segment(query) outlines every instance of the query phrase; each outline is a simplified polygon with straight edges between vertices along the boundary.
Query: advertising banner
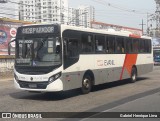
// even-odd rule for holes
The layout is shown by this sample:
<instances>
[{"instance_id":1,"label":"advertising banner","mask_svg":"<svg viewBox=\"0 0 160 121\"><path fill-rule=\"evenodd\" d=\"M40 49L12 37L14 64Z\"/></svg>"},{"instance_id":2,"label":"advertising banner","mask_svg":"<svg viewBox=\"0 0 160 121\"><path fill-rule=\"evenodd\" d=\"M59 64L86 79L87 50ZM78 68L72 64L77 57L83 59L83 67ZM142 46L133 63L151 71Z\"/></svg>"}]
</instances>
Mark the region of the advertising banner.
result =
<instances>
[{"instance_id":1,"label":"advertising banner","mask_svg":"<svg viewBox=\"0 0 160 121\"><path fill-rule=\"evenodd\" d=\"M13 20L12 22L12 20L8 20L0 19L0 55L8 55L8 43L14 39L15 39L17 31L17 28L23 25L24 24L28 24L28 22L24 23L26 22L22 22L17 20ZM11 43L11 54L14 55L15 53L15 43L13 43L15 42Z\"/></svg>"}]
</instances>

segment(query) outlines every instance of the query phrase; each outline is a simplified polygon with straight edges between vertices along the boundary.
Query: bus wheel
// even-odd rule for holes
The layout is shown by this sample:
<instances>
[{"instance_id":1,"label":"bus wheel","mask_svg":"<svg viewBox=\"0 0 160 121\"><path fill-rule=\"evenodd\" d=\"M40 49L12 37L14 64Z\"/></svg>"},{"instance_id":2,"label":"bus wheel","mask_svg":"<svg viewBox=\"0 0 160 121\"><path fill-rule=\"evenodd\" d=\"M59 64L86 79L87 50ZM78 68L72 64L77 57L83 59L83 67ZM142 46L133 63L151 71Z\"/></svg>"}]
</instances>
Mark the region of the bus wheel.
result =
<instances>
[{"instance_id":1,"label":"bus wheel","mask_svg":"<svg viewBox=\"0 0 160 121\"><path fill-rule=\"evenodd\" d=\"M131 81L132 83L136 82L137 78L137 69L134 67L133 66L131 73Z\"/></svg>"},{"instance_id":2,"label":"bus wheel","mask_svg":"<svg viewBox=\"0 0 160 121\"><path fill-rule=\"evenodd\" d=\"M86 94L90 92L92 87L91 77L88 75L84 76L84 77L82 81L82 88L81 89L83 94Z\"/></svg>"}]
</instances>

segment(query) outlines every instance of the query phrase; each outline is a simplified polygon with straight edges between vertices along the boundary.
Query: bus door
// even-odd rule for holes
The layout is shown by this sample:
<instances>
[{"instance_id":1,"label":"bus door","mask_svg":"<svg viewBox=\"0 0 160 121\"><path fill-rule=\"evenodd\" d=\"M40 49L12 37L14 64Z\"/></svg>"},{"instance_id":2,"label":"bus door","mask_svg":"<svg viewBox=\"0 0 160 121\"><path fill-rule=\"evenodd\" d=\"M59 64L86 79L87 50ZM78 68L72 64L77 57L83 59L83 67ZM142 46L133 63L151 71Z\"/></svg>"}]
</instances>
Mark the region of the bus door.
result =
<instances>
[{"instance_id":1,"label":"bus door","mask_svg":"<svg viewBox=\"0 0 160 121\"><path fill-rule=\"evenodd\" d=\"M64 67L65 73L64 75L65 79L63 80L65 80L64 84L65 82L64 86L65 84L65 89L70 89L74 88L79 87L79 86L81 82L80 79L81 81L80 76L80 65L77 63L79 59L79 41L77 39L73 39L65 38L64 41L64 47L63 45L64 53Z\"/></svg>"}]
</instances>

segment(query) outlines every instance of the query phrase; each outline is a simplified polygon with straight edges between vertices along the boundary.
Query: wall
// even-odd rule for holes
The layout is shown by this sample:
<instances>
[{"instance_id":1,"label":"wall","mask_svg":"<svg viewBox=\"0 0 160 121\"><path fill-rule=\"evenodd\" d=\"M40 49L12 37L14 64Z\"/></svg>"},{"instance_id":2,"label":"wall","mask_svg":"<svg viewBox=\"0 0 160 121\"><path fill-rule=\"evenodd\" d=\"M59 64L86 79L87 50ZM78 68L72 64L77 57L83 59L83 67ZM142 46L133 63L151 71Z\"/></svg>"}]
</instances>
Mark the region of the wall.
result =
<instances>
[{"instance_id":1,"label":"wall","mask_svg":"<svg viewBox=\"0 0 160 121\"><path fill-rule=\"evenodd\" d=\"M13 78L13 71L14 63L14 59L10 58L0 58L0 79L7 78Z\"/></svg>"}]
</instances>

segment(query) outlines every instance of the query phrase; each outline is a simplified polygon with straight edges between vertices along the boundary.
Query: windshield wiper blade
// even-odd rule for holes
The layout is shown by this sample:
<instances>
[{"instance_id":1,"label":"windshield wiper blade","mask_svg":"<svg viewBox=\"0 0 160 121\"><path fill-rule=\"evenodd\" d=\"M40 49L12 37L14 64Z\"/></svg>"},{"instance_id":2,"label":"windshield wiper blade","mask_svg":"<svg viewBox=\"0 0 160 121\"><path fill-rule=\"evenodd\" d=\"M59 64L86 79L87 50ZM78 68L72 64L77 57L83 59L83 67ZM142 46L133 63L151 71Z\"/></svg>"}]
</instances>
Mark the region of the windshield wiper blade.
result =
<instances>
[{"instance_id":1,"label":"windshield wiper blade","mask_svg":"<svg viewBox=\"0 0 160 121\"><path fill-rule=\"evenodd\" d=\"M39 48L36 50L38 51L43 47L45 42L48 38L48 36L46 37L42 40L41 39L41 44Z\"/></svg>"}]
</instances>

